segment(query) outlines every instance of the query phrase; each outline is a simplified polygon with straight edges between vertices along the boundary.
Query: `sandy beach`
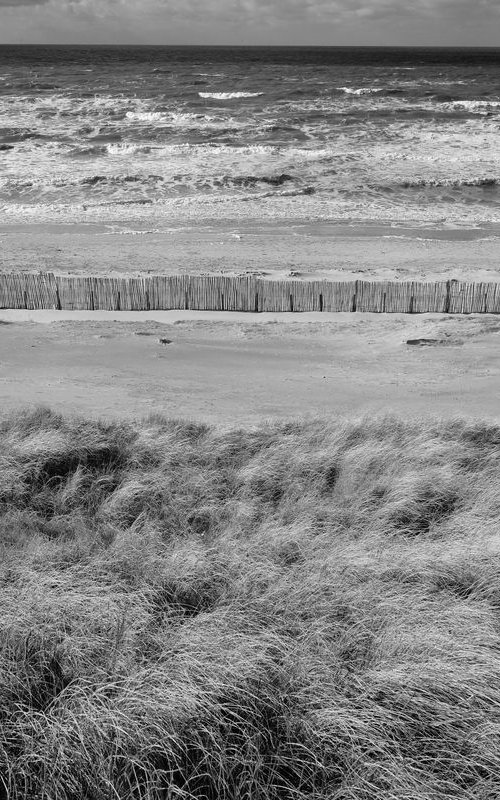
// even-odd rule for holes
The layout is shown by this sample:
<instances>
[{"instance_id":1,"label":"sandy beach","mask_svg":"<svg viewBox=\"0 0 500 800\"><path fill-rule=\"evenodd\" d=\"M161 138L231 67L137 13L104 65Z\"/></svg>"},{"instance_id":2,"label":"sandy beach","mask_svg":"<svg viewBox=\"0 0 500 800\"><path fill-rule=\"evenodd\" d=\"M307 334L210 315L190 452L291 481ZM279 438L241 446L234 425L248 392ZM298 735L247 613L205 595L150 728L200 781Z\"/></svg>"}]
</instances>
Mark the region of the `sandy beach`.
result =
<instances>
[{"instance_id":1,"label":"sandy beach","mask_svg":"<svg viewBox=\"0 0 500 800\"><path fill-rule=\"evenodd\" d=\"M188 312L18 312L2 310L0 327L1 399L4 410L40 403L65 411L101 416L141 417L152 412L229 424L279 417L376 413L496 415L500 381L500 360L497 354L500 323L495 316L389 315L355 314L271 314ZM257 274L271 280L292 276L296 279L442 280L452 278L479 281L500 281L496 239L488 238L486 229L416 228L322 224L210 226L130 230L125 222L118 226L44 224L0 226L3 271L46 270L76 274ZM407 339L436 339L428 345L406 345Z\"/></svg>"},{"instance_id":2,"label":"sandy beach","mask_svg":"<svg viewBox=\"0 0 500 800\"><path fill-rule=\"evenodd\" d=\"M435 315L308 314L260 314L193 312L31 312L0 311L0 361L2 376L0 399L4 413L31 404L45 404L61 411L103 417L135 418L157 412L176 417L200 419L225 424L254 423L264 419L322 415L326 417L395 412L405 415L433 414L497 417L500 386L499 319L492 315L451 316ZM408 339L428 339L433 341L408 346Z\"/></svg>"},{"instance_id":3,"label":"sandy beach","mask_svg":"<svg viewBox=\"0 0 500 800\"><path fill-rule=\"evenodd\" d=\"M303 221L286 224L228 223L152 227L122 220L112 225L84 224L0 224L1 271L57 271L66 273L109 274L178 273L203 274L242 274L255 273L265 277L325 278L333 280L365 279L396 280L445 280L451 278L475 281L500 281L497 229L493 224L487 227L424 227L396 225L346 225Z\"/></svg>"}]
</instances>

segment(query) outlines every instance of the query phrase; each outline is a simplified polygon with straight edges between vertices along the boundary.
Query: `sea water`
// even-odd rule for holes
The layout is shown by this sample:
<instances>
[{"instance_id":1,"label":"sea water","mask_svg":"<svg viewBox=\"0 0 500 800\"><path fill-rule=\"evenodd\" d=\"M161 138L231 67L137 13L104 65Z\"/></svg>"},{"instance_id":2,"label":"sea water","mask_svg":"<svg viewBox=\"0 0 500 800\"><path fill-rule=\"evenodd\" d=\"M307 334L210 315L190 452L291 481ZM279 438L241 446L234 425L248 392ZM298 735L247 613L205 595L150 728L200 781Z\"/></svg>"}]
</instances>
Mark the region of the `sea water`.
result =
<instances>
[{"instance_id":1,"label":"sea water","mask_svg":"<svg viewBox=\"0 0 500 800\"><path fill-rule=\"evenodd\" d=\"M189 221L253 220L258 221L296 220L426 226L486 226L500 222L500 49L151 47L5 46L0 46L0 208L3 222L99 222L126 218L156 224Z\"/></svg>"}]
</instances>

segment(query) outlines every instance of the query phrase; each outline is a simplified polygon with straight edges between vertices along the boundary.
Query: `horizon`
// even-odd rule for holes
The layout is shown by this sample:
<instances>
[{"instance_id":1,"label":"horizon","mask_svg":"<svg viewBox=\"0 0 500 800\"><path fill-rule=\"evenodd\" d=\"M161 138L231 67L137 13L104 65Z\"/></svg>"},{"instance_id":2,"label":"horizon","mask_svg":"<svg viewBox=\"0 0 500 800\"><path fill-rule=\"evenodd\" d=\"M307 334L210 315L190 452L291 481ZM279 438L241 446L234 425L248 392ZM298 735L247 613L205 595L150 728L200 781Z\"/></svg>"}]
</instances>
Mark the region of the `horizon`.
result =
<instances>
[{"instance_id":1,"label":"horizon","mask_svg":"<svg viewBox=\"0 0 500 800\"><path fill-rule=\"evenodd\" d=\"M336 50L363 49L368 50L461 50L483 50L500 51L500 45L425 45L421 44L409 45L378 44L374 45L363 45L359 44L341 45L311 44L242 44L220 43L201 44L191 43L145 43L129 41L120 43L106 42L93 43L89 42L0 42L0 47L74 47L117 48L125 47L160 48L168 47L177 48L194 48L221 49L225 48L258 49L312 49L323 50L327 49Z\"/></svg>"}]
</instances>

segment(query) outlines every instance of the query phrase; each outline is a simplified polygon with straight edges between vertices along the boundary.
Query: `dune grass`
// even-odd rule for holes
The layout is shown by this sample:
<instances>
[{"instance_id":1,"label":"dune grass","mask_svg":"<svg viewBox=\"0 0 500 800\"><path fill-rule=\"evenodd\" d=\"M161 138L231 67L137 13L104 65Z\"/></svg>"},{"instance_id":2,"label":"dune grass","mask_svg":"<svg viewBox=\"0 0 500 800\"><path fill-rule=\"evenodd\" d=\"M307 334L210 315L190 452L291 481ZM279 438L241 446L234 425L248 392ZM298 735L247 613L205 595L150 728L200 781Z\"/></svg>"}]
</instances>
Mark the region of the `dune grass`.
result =
<instances>
[{"instance_id":1,"label":"dune grass","mask_svg":"<svg viewBox=\"0 0 500 800\"><path fill-rule=\"evenodd\" d=\"M8 417L0 425L0 797L28 800L192 799L197 800L437 800L448 798L491 800L500 797L500 426L480 422L383 419L273 423L246 430L226 430L156 417L134 424L69 419L41 409Z\"/></svg>"}]
</instances>

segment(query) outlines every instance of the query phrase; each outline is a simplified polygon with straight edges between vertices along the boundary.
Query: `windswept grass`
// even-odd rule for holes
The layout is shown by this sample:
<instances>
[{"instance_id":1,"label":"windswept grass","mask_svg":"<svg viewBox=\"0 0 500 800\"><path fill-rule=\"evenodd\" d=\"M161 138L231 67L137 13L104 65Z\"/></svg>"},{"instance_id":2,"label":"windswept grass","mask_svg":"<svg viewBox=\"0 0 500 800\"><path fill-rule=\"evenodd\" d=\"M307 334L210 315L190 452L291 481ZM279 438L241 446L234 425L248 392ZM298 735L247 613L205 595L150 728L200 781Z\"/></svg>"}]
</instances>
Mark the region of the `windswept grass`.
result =
<instances>
[{"instance_id":1,"label":"windswept grass","mask_svg":"<svg viewBox=\"0 0 500 800\"><path fill-rule=\"evenodd\" d=\"M445 800L494 800L500 793L500 427L479 422L377 420L280 423L231 432L155 417L134 425L67 419L44 409L7 418L0 425L0 796L18 800L359 800Z\"/></svg>"}]
</instances>

